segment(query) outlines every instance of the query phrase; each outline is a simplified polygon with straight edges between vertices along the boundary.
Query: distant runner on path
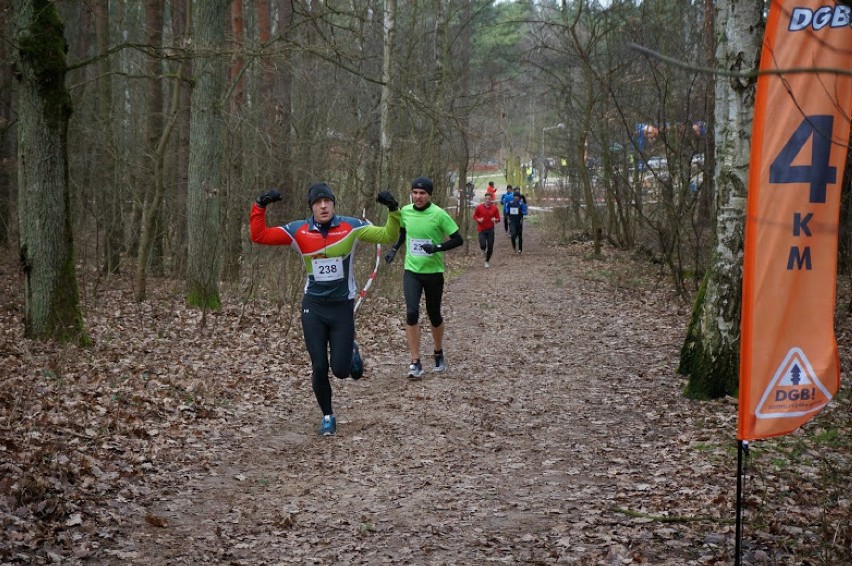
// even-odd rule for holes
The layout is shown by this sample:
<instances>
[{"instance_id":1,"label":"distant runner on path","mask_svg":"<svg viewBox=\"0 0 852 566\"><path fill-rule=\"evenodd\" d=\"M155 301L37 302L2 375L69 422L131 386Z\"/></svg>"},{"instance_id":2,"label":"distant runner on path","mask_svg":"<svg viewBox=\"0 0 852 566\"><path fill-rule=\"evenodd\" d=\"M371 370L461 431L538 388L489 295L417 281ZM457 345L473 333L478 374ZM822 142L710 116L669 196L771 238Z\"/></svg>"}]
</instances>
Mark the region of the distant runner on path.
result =
<instances>
[{"instance_id":1,"label":"distant runner on path","mask_svg":"<svg viewBox=\"0 0 852 566\"><path fill-rule=\"evenodd\" d=\"M332 391L329 379L329 367L337 378L351 377L356 380L362 377L364 366L355 340L354 311L354 299L357 291L352 265L355 248L358 240L373 243L392 243L399 235L401 214L397 200L387 190L378 194L376 201L388 208L389 213L386 225L378 228L359 218L335 215L336 198L328 184L320 182L309 187L307 200L313 214L307 219L293 221L282 226L270 227L266 225L266 206L282 199L280 193L273 190L258 197L252 208L250 220L251 240L256 243L268 245L288 245L302 255L307 275L302 307L302 325L305 344L311 359L313 391L323 415L318 434L325 436L336 435L336 420L332 406Z\"/></svg>"},{"instance_id":2,"label":"distant runner on path","mask_svg":"<svg viewBox=\"0 0 852 566\"><path fill-rule=\"evenodd\" d=\"M524 218L528 212L526 203L522 201L522 196L520 192L516 190L513 195L513 200L507 204L505 213L509 220L509 230L513 249L520 255L523 250L523 226Z\"/></svg>"},{"instance_id":3,"label":"distant runner on path","mask_svg":"<svg viewBox=\"0 0 852 566\"><path fill-rule=\"evenodd\" d=\"M413 203L402 207L402 228L397 242L385 256L387 263L392 262L399 247L404 243L406 251L403 279L403 288L406 305L406 335L411 361L408 370L408 378L419 379L424 373L420 357L420 344L419 307L421 296L425 294L426 311L431 324L434 347L435 372L447 371L443 350L443 339L444 329L441 308L444 283L444 265L442 253L462 245L463 241L456 223L448 213L431 201L433 183L428 177L419 177L412 180L411 195Z\"/></svg>"},{"instance_id":4,"label":"distant runner on path","mask_svg":"<svg viewBox=\"0 0 852 566\"><path fill-rule=\"evenodd\" d=\"M492 197L496 199L496 188L493 181L489 181L486 190L486 194L490 194Z\"/></svg>"},{"instance_id":5,"label":"distant runner on path","mask_svg":"<svg viewBox=\"0 0 852 566\"><path fill-rule=\"evenodd\" d=\"M500 202L504 210L503 223L504 221L504 229L507 235L509 231L508 220L508 216L506 213L506 207L513 199L514 191L511 185L507 185L505 193L501 197Z\"/></svg>"},{"instance_id":6,"label":"distant runner on path","mask_svg":"<svg viewBox=\"0 0 852 566\"><path fill-rule=\"evenodd\" d=\"M490 267L490 261L494 249L495 225L500 223L500 217L499 208L493 204L493 195L490 193L486 193L484 203L478 205L473 214L473 218L477 225L479 245L485 256L485 268Z\"/></svg>"}]
</instances>

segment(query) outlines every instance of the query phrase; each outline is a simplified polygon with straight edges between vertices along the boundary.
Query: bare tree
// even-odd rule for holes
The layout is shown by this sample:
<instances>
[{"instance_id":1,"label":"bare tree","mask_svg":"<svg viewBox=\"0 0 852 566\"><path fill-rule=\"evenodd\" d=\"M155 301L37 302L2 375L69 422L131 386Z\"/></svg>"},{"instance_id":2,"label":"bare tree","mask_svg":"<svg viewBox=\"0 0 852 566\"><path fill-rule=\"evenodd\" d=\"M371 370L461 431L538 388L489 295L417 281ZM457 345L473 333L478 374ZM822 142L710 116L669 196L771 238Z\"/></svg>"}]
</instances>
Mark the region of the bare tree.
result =
<instances>
[{"instance_id":1,"label":"bare tree","mask_svg":"<svg viewBox=\"0 0 852 566\"><path fill-rule=\"evenodd\" d=\"M275 76L274 97L275 104L273 113L275 129L278 133L277 137L280 145L275 173L275 177L286 186L292 186L293 181L291 137L292 119L292 100L293 80L292 51L286 48L281 55L281 63ZM278 34L282 44L286 45L292 33L293 19L293 2L289 0L278 0ZM290 201L291 197L287 195L284 201Z\"/></svg>"},{"instance_id":2,"label":"bare tree","mask_svg":"<svg viewBox=\"0 0 852 566\"><path fill-rule=\"evenodd\" d=\"M223 92L224 65L216 49L224 44L229 0L211 0L198 4L193 15L194 43L193 49L195 55L193 73L194 81L191 110L188 203L188 304L204 308L218 308L220 304L218 280L221 260L221 206L224 188L222 164L224 155Z\"/></svg>"},{"instance_id":3,"label":"bare tree","mask_svg":"<svg viewBox=\"0 0 852 566\"><path fill-rule=\"evenodd\" d=\"M739 333L745 207L755 89L755 80L733 78L717 81L715 92L716 202L716 245L712 261L696 297L686 339L682 348L679 372L690 377L685 394L694 398L714 398L734 393L738 382ZM735 71L747 71L757 68L764 26L763 1L737 2L724 0L717 3L716 38L716 61L721 67Z\"/></svg>"},{"instance_id":4,"label":"bare tree","mask_svg":"<svg viewBox=\"0 0 852 566\"><path fill-rule=\"evenodd\" d=\"M11 219L11 200L13 188L14 152L14 130L12 126L14 119L12 112L12 99L13 81L9 59L11 55L8 42L0 40L0 247L5 247L9 245ZM8 13L8 0L0 0L0 14ZM9 32L7 28L9 24L8 20L0 25L0 36L4 36Z\"/></svg>"},{"instance_id":5,"label":"bare tree","mask_svg":"<svg viewBox=\"0 0 852 566\"><path fill-rule=\"evenodd\" d=\"M109 14L109 0L96 0L94 4L94 20L98 59L97 100L98 131L102 137L101 141L102 155L97 161L99 168L97 175L101 179L95 194L99 204L97 212L100 216L100 223L104 231L104 240L102 266L102 272L106 274L114 274L119 272L123 238L121 219L121 192L116 181L116 164L117 154L113 123L111 61L108 52L110 45Z\"/></svg>"},{"instance_id":6,"label":"bare tree","mask_svg":"<svg viewBox=\"0 0 852 566\"><path fill-rule=\"evenodd\" d=\"M135 280L135 294L138 301L145 300L147 275L150 264L155 264L157 273L162 275L162 245L155 252L155 244L161 231L156 229L160 222L160 207L165 188L164 171L164 154L173 121L164 124L164 103L162 81L162 63L159 57L153 54L146 60L146 100L145 153L148 164L149 181L146 186L140 231ZM164 6L162 0L145 0L145 20L147 44L152 51L162 48L163 16ZM176 108L178 88L173 89L174 94L172 106Z\"/></svg>"},{"instance_id":7,"label":"bare tree","mask_svg":"<svg viewBox=\"0 0 852 566\"><path fill-rule=\"evenodd\" d=\"M142 224L140 228L140 239L147 215L153 215L155 228L150 232L147 267L156 276L163 276L163 231L161 210L156 196L158 192L162 194L162 188L158 191L158 185L163 184L163 151L158 151L158 146L164 147L163 136L167 136L165 123L163 62L161 56L163 44L164 0L144 0L144 19L145 41L150 51L144 62L145 123L144 130L145 149L142 167L143 175L142 180L144 199L142 211ZM141 249L138 255L143 254Z\"/></svg>"},{"instance_id":8,"label":"bare tree","mask_svg":"<svg viewBox=\"0 0 852 566\"><path fill-rule=\"evenodd\" d=\"M244 204L242 187L244 179L243 165L244 161L243 132L245 97L245 88L244 73L245 61L242 54L245 38L245 26L242 0L232 0L230 14L231 45L234 54L230 62L229 77L229 115L227 130L227 161L226 204L223 221L223 251L222 280L232 282L237 281L240 273L240 259L242 247L241 230L245 220Z\"/></svg>"},{"instance_id":9,"label":"bare tree","mask_svg":"<svg viewBox=\"0 0 852 566\"><path fill-rule=\"evenodd\" d=\"M391 83L393 72L393 47L396 34L396 22L397 0L385 0L383 15L384 28L382 62L382 82L380 106L379 110L380 118L379 181L379 185L386 186L390 179L389 164L392 138L391 134L390 111L392 90Z\"/></svg>"},{"instance_id":10,"label":"bare tree","mask_svg":"<svg viewBox=\"0 0 852 566\"><path fill-rule=\"evenodd\" d=\"M63 24L52 3L32 0L14 0L17 45L16 74L18 81L18 143L20 254L24 276L25 304L25 332L28 337L55 339L59 341L88 343L80 308L72 239L68 174L68 122L72 109L71 100L65 86L67 44L63 35Z\"/></svg>"},{"instance_id":11,"label":"bare tree","mask_svg":"<svg viewBox=\"0 0 852 566\"><path fill-rule=\"evenodd\" d=\"M180 278L185 277L187 261L187 225L185 212L186 208L188 188L190 114L191 103L190 82L192 70L192 61L189 57L182 59L175 72L176 78L174 88L178 89L179 100L175 126L176 130L169 152L172 158L170 162L172 171L169 177L174 190L170 211L176 211L171 215L169 223L171 237L172 261L172 276ZM174 49L178 52L184 52L191 41L191 14L192 0L176 0L171 3L172 40Z\"/></svg>"},{"instance_id":12,"label":"bare tree","mask_svg":"<svg viewBox=\"0 0 852 566\"><path fill-rule=\"evenodd\" d=\"M457 222L467 237L471 219L469 207L469 200L467 196L468 170L470 158L470 107L466 96L471 90L471 59L473 46L472 5L471 0L462 0L460 18L461 23L459 33L457 62L459 67L459 88L454 90L456 97L457 134L454 138L455 155L458 171L458 175L455 190L458 197ZM465 237L465 245L468 250L472 239Z\"/></svg>"}]
</instances>

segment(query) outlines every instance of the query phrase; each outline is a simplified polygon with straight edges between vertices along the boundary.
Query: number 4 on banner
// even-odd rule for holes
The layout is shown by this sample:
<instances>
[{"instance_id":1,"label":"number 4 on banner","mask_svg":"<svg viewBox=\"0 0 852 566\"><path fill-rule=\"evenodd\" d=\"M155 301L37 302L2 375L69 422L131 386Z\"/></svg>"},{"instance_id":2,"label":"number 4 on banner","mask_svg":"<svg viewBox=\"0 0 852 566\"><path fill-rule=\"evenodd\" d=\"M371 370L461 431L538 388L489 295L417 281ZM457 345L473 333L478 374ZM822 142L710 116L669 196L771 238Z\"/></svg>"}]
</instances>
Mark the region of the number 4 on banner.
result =
<instances>
[{"instance_id":1,"label":"number 4 on banner","mask_svg":"<svg viewBox=\"0 0 852 566\"><path fill-rule=\"evenodd\" d=\"M836 183L837 173L836 167L829 166L834 117L830 115L815 115L805 117L770 166L769 173L769 182L779 184L810 182L810 203L826 203L826 185ZM792 165L794 161L809 140L812 140L810 165Z\"/></svg>"}]
</instances>

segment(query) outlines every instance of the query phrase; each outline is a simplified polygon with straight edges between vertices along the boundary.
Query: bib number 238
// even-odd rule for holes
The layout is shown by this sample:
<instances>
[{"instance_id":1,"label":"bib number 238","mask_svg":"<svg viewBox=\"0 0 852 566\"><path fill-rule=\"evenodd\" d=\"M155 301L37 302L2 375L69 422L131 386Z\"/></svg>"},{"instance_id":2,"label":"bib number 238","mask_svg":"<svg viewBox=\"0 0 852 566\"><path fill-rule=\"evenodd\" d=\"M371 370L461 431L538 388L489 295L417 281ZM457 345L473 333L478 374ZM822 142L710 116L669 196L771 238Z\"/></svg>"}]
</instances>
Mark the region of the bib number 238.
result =
<instances>
[{"instance_id":1,"label":"bib number 238","mask_svg":"<svg viewBox=\"0 0 852 566\"><path fill-rule=\"evenodd\" d=\"M317 281L333 281L343 278L343 269L342 258L338 257L334 258L329 258L313 259L312 264L314 279Z\"/></svg>"}]
</instances>

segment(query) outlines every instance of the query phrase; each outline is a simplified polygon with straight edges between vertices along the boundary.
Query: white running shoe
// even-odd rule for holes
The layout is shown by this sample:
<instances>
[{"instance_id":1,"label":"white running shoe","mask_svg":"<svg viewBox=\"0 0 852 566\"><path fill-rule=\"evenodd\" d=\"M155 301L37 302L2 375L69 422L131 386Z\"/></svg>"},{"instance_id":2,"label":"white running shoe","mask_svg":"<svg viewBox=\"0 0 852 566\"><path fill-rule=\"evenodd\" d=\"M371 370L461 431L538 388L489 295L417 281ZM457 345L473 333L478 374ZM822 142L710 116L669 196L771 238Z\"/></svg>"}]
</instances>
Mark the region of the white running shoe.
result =
<instances>
[{"instance_id":1,"label":"white running shoe","mask_svg":"<svg viewBox=\"0 0 852 566\"><path fill-rule=\"evenodd\" d=\"M419 360L415 362L412 362L409 366L408 378L414 380L421 378L424 372L422 366L421 362Z\"/></svg>"}]
</instances>

